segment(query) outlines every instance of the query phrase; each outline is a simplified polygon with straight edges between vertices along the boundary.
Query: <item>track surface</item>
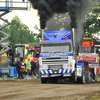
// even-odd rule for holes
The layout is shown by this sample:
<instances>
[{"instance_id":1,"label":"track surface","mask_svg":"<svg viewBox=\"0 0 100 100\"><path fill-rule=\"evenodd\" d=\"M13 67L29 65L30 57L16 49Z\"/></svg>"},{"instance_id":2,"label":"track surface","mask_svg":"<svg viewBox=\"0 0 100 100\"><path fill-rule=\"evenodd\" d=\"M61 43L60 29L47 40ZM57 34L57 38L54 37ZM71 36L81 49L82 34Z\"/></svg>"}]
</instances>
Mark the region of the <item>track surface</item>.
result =
<instances>
[{"instance_id":1,"label":"track surface","mask_svg":"<svg viewBox=\"0 0 100 100\"><path fill-rule=\"evenodd\" d=\"M45 84L41 84L40 79L33 79L29 80L1 80L0 83L0 100L89 100L93 99L100 98L100 83L92 83L82 84L66 83L62 82L61 84L61 82L57 84L49 84L51 83Z\"/></svg>"}]
</instances>

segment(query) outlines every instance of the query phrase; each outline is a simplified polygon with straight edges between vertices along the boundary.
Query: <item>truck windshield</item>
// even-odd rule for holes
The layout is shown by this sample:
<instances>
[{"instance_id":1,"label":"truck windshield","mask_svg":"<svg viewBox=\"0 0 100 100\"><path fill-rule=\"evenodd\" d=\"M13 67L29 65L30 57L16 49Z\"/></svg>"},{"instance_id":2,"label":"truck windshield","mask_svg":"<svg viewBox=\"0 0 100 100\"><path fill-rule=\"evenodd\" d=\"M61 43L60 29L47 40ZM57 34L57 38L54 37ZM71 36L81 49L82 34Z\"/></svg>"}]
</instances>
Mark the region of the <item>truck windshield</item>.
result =
<instances>
[{"instance_id":1,"label":"truck windshield","mask_svg":"<svg viewBox=\"0 0 100 100\"><path fill-rule=\"evenodd\" d=\"M71 52L71 44L69 43L53 43L49 44L41 44L41 52L44 53L60 53L67 52L65 53Z\"/></svg>"},{"instance_id":2,"label":"truck windshield","mask_svg":"<svg viewBox=\"0 0 100 100\"><path fill-rule=\"evenodd\" d=\"M16 46L15 49L15 63L19 57L19 59L25 58L24 57L24 46Z\"/></svg>"},{"instance_id":3,"label":"truck windshield","mask_svg":"<svg viewBox=\"0 0 100 100\"><path fill-rule=\"evenodd\" d=\"M83 47L80 45L79 49L79 53L91 53L92 51L92 46L88 47Z\"/></svg>"},{"instance_id":4,"label":"truck windshield","mask_svg":"<svg viewBox=\"0 0 100 100\"><path fill-rule=\"evenodd\" d=\"M34 55L34 50L29 50L29 54Z\"/></svg>"}]
</instances>

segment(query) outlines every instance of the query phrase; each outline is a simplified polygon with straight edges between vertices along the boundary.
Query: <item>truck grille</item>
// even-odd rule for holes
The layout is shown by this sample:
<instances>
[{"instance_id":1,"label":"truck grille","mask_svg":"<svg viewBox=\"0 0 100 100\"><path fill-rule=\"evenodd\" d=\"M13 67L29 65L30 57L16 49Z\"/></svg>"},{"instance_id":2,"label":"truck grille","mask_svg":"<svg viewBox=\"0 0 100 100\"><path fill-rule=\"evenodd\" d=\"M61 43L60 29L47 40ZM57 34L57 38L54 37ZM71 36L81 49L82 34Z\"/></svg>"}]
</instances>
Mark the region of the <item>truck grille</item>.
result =
<instances>
[{"instance_id":1,"label":"truck grille","mask_svg":"<svg viewBox=\"0 0 100 100\"><path fill-rule=\"evenodd\" d=\"M62 65L49 65L49 67L47 68L52 69L62 69Z\"/></svg>"},{"instance_id":2,"label":"truck grille","mask_svg":"<svg viewBox=\"0 0 100 100\"><path fill-rule=\"evenodd\" d=\"M66 63L70 62L69 61L68 59L62 59L58 57L59 58L51 58L53 59L49 58L45 58L45 60L42 59L42 64L49 64L47 65L55 64L59 65L60 63L60 65Z\"/></svg>"}]
</instances>

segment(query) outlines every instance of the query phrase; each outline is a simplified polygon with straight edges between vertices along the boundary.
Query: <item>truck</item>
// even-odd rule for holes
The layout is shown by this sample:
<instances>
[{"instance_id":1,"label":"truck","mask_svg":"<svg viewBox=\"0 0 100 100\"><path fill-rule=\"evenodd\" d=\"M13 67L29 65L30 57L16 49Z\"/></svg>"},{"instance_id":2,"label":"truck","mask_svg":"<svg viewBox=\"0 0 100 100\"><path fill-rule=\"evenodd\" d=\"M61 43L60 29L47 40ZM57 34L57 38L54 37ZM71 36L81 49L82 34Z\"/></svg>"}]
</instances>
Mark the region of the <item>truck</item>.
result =
<instances>
[{"instance_id":1,"label":"truck","mask_svg":"<svg viewBox=\"0 0 100 100\"><path fill-rule=\"evenodd\" d=\"M35 60L39 57L40 49L40 43L36 43L36 44L34 42L35 45L33 47L32 44L34 43L32 43L30 43L31 47L29 49L29 54L31 57L32 60L33 58L35 62L38 60Z\"/></svg>"},{"instance_id":2,"label":"truck","mask_svg":"<svg viewBox=\"0 0 100 100\"><path fill-rule=\"evenodd\" d=\"M97 71L100 70L99 65L100 65L99 62L100 64L99 59L99 52L100 48L99 47L100 45L97 45L99 43L100 44L100 42L96 42L99 40L97 40L93 38L93 39L89 37L82 37L84 38L80 41L79 46L79 50L77 58L77 62L83 62L85 66L85 77L87 82L87 80L92 81L93 80L94 81L98 81L99 75L100 73ZM91 74L93 74L93 78L90 77Z\"/></svg>"},{"instance_id":3,"label":"truck","mask_svg":"<svg viewBox=\"0 0 100 100\"><path fill-rule=\"evenodd\" d=\"M85 66L83 62L77 62L76 59L76 51L79 49L75 49L74 35L75 33L74 34L74 29L72 29L72 31L68 30L63 30L59 31L61 30L55 31L47 31L43 32L42 36L42 40L40 44L40 49L41 47L39 58L39 64L41 80L41 83L54 82L56 83L60 77L61 80L62 79L66 78L70 81L72 82L76 82L85 83L85 68L84 68ZM71 32L73 31L73 33Z\"/></svg>"},{"instance_id":4,"label":"truck","mask_svg":"<svg viewBox=\"0 0 100 100\"><path fill-rule=\"evenodd\" d=\"M20 44L15 44L14 47L14 53L13 58L14 60L12 61L16 63L17 62L17 58L18 60L19 58L22 63L23 59L27 60L28 59L29 49L29 44L24 44L18 43Z\"/></svg>"}]
</instances>

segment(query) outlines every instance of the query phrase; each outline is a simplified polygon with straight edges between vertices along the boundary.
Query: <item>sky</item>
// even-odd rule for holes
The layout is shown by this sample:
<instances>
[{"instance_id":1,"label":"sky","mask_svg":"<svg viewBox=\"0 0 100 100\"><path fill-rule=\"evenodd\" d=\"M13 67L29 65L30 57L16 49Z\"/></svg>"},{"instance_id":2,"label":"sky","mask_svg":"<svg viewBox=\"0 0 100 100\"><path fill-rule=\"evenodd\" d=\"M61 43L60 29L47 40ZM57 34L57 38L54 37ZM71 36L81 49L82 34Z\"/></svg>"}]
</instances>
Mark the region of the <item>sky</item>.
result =
<instances>
[{"instance_id":1,"label":"sky","mask_svg":"<svg viewBox=\"0 0 100 100\"><path fill-rule=\"evenodd\" d=\"M28 26L30 30L32 30L34 32L39 32L34 29L35 23L40 29L40 27L39 23L40 25L39 20L39 16L37 16L37 11L31 8L32 9L25 11L27 10L14 10L11 12L3 16L2 18L7 19L8 19L9 22L11 22L11 20L16 14L22 21L22 22ZM3 21L0 20L0 24L3 24ZM19 0L21 1L23 0ZM0 13L2 13L1 11ZM0 0L0 1L1 1L2 0ZM17 1L18 0L16 0L16 1Z\"/></svg>"}]
</instances>

